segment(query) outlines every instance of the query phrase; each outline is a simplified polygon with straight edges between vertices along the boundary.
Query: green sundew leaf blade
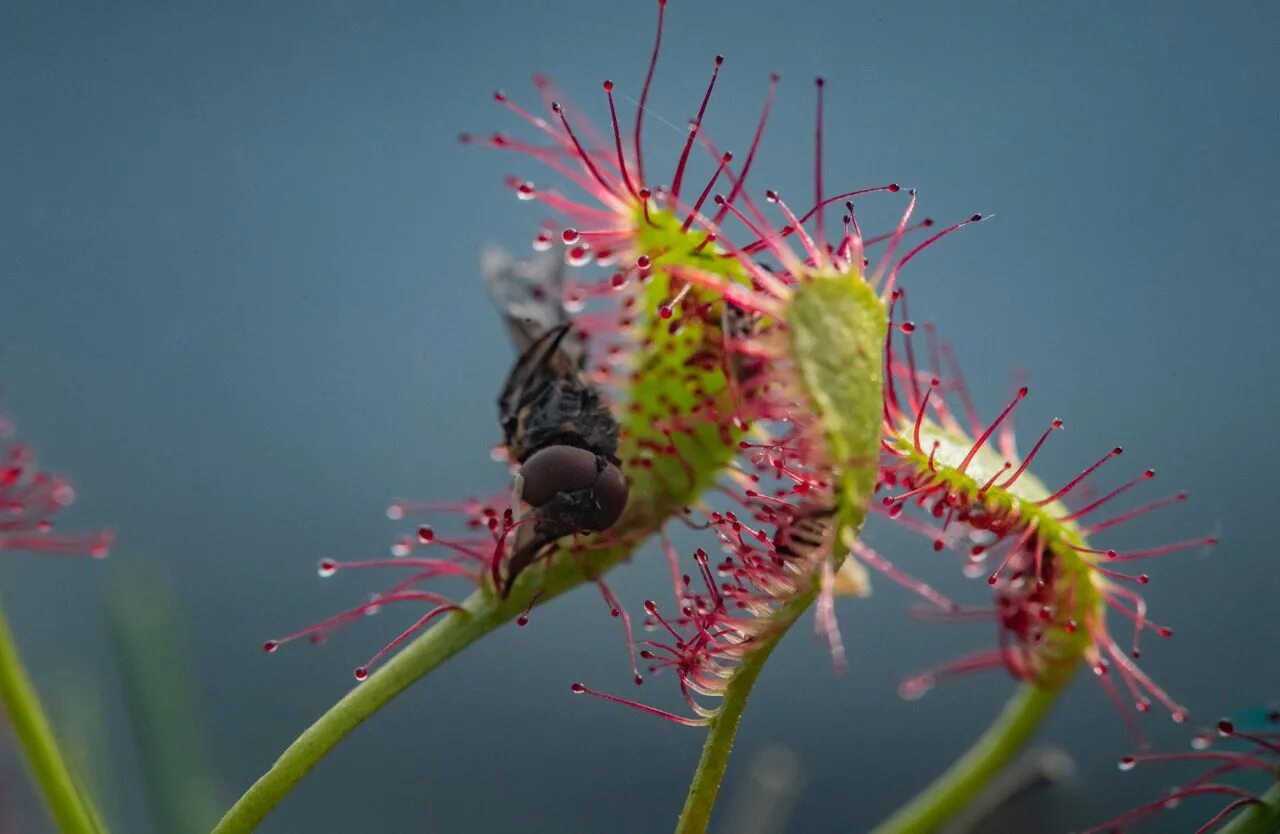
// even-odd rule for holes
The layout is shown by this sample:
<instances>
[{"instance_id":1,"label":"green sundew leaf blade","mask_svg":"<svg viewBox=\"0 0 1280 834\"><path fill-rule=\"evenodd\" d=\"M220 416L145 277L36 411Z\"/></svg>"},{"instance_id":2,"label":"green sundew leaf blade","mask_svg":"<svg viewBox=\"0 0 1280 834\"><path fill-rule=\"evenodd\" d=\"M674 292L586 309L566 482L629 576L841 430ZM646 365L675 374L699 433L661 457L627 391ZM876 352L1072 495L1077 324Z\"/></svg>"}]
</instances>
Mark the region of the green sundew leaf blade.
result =
<instances>
[{"instance_id":1,"label":"green sundew leaf blade","mask_svg":"<svg viewBox=\"0 0 1280 834\"><path fill-rule=\"evenodd\" d=\"M814 410L831 469L835 477L836 527L832 541L836 563L846 556L864 523L875 482L880 443L883 387L883 349L887 327L887 313L882 303L859 276L821 276L798 285L788 307L786 323L790 334L790 356ZM820 581L817 571L772 614L753 651L744 657L724 688L722 701L709 725L708 737L676 830L677 834L702 834L706 831L736 733L751 690L776 644L817 597Z\"/></svg>"},{"instance_id":2,"label":"green sundew leaf blade","mask_svg":"<svg viewBox=\"0 0 1280 834\"><path fill-rule=\"evenodd\" d=\"M840 529L837 540L843 552L836 553L838 561L861 529L874 488L880 444L883 401L883 352L888 323L885 307L872 289L857 275L822 276L798 285L787 312L792 357L820 421L832 468L837 478Z\"/></svg>"}]
</instances>

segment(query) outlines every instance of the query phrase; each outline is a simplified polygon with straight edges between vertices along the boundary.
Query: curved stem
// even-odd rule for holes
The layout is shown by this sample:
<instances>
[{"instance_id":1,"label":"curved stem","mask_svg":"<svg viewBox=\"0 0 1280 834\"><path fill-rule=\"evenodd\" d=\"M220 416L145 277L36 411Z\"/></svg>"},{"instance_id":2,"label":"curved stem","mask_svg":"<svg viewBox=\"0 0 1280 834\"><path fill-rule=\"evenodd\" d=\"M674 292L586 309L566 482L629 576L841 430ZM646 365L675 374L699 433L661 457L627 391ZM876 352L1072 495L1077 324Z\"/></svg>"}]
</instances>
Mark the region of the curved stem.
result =
<instances>
[{"instance_id":1,"label":"curved stem","mask_svg":"<svg viewBox=\"0 0 1280 834\"><path fill-rule=\"evenodd\" d=\"M1275 834L1280 831L1280 781L1259 798L1261 802L1251 805L1225 826L1219 830L1218 834Z\"/></svg>"},{"instance_id":2,"label":"curved stem","mask_svg":"<svg viewBox=\"0 0 1280 834\"><path fill-rule=\"evenodd\" d=\"M0 609L0 696L24 753L28 767L50 814L61 831L76 834L92 834L103 830L98 814L78 788L68 766L62 756L55 737L11 634L7 619Z\"/></svg>"},{"instance_id":3,"label":"curved stem","mask_svg":"<svg viewBox=\"0 0 1280 834\"><path fill-rule=\"evenodd\" d=\"M708 735L681 814L675 830L676 834L702 834L707 830L739 724L752 688L773 649L813 600L815 596L812 592L794 600L776 614L771 631L743 660L725 689L722 702L708 725Z\"/></svg>"},{"instance_id":4,"label":"curved stem","mask_svg":"<svg viewBox=\"0 0 1280 834\"><path fill-rule=\"evenodd\" d=\"M630 553L630 547L620 547L592 554L590 560L564 555L557 557L548 571L533 570L523 573L507 599L500 599L487 590L477 590L461 606L461 610L448 615L434 627L417 638L341 699L299 736L260 779L226 812L212 834L241 834L252 831L328 752L371 715L411 685L471 643L525 611L537 595L541 604L591 579L618 563Z\"/></svg>"},{"instance_id":5,"label":"curved stem","mask_svg":"<svg viewBox=\"0 0 1280 834\"><path fill-rule=\"evenodd\" d=\"M708 735L674 834L704 834L707 829L740 721L752 688L771 653L785 634L817 598L821 582L814 576L812 588L799 592L772 615L769 628L756 646L743 659L726 686L722 702L708 725ZM838 522L831 535L836 567L847 557L853 541L866 518L867 496L871 495L870 476L874 470L861 466L853 466L840 475Z\"/></svg>"},{"instance_id":6,"label":"curved stem","mask_svg":"<svg viewBox=\"0 0 1280 834\"><path fill-rule=\"evenodd\" d=\"M934 831L974 798L983 787L1008 764L1030 738L1047 714L1062 688L1044 688L1024 683L1006 705L1001 714L969 751L908 804L873 830L872 834L926 834Z\"/></svg>"}]
</instances>

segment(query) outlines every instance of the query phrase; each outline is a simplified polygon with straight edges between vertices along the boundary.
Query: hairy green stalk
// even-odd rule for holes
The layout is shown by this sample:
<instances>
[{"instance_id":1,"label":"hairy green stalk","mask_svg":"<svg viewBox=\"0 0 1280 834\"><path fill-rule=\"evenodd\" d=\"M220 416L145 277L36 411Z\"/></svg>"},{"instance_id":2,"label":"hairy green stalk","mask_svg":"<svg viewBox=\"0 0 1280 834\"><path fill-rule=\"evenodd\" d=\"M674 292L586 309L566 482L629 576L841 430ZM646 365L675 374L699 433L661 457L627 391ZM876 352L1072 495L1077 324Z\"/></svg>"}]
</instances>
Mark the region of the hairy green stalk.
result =
<instances>
[{"instance_id":1,"label":"hairy green stalk","mask_svg":"<svg viewBox=\"0 0 1280 834\"><path fill-rule=\"evenodd\" d=\"M766 661L780 640L813 601L815 594L809 593L795 600L775 616L772 630L744 660L726 689L721 703L708 725L708 735L676 828L676 834L700 834L707 830L740 722L751 691Z\"/></svg>"},{"instance_id":2,"label":"hairy green stalk","mask_svg":"<svg viewBox=\"0 0 1280 834\"><path fill-rule=\"evenodd\" d=\"M970 802L1021 750L1047 715L1061 691L1060 687L1049 688L1027 683L1020 686L996 720L970 749L918 796L873 830L872 834L927 834L936 830Z\"/></svg>"},{"instance_id":3,"label":"hairy green stalk","mask_svg":"<svg viewBox=\"0 0 1280 834\"><path fill-rule=\"evenodd\" d=\"M831 534L831 557L837 567L845 559L865 520L874 485L880 432L883 380L883 349L888 315L880 300L859 275L821 275L798 285L787 312L790 353L819 424L829 464L836 475L836 525ZM702 834L706 831L749 694L774 647L817 597L818 577L812 575L810 587L802 589L771 616L760 642L744 657L725 688L722 701L708 726L708 734L675 834Z\"/></svg>"},{"instance_id":4,"label":"hairy green stalk","mask_svg":"<svg viewBox=\"0 0 1280 834\"><path fill-rule=\"evenodd\" d=\"M537 593L542 604L588 581L619 562L630 552L626 547L592 556L589 573L586 560L559 556L548 571L534 569L522 575L505 601L486 590L475 591L461 606L462 610L447 615L440 623L416 639L334 705L295 740L265 774L232 806L213 830L213 834L233 834L252 831L321 759L355 728L415 682L466 647L523 612Z\"/></svg>"},{"instance_id":5,"label":"hairy green stalk","mask_svg":"<svg viewBox=\"0 0 1280 834\"><path fill-rule=\"evenodd\" d=\"M13 726L32 777L53 820L63 834L95 834L104 830L98 814L88 799L80 790L59 748L54 732L47 718L13 639L7 619L0 609L0 698Z\"/></svg>"}]
</instances>

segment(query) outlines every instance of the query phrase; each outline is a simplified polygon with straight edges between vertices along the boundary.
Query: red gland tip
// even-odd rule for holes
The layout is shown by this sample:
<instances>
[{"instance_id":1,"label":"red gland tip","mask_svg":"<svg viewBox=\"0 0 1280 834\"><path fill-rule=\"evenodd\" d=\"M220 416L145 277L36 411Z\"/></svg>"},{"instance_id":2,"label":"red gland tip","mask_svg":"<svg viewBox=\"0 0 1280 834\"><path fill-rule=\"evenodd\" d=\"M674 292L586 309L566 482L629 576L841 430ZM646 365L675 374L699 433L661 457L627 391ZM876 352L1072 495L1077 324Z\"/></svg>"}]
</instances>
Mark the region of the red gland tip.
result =
<instances>
[{"instance_id":1,"label":"red gland tip","mask_svg":"<svg viewBox=\"0 0 1280 834\"><path fill-rule=\"evenodd\" d=\"M582 683L576 682L571 684L570 689L572 693L577 694L582 694L586 691L586 687Z\"/></svg>"},{"instance_id":2,"label":"red gland tip","mask_svg":"<svg viewBox=\"0 0 1280 834\"><path fill-rule=\"evenodd\" d=\"M886 190L890 193L897 193L900 189L900 185L896 183L892 183L887 186Z\"/></svg>"},{"instance_id":3,"label":"red gland tip","mask_svg":"<svg viewBox=\"0 0 1280 834\"><path fill-rule=\"evenodd\" d=\"M984 216L980 213L976 213L971 216L970 221L973 222L979 222L983 220Z\"/></svg>"},{"instance_id":4,"label":"red gland tip","mask_svg":"<svg viewBox=\"0 0 1280 834\"><path fill-rule=\"evenodd\" d=\"M264 643L263 647L264 653L272 653L278 650L280 643L278 640L269 640Z\"/></svg>"},{"instance_id":5,"label":"red gland tip","mask_svg":"<svg viewBox=\"0 0 1280 834\"><path fill-rule=\"evenodd\" d=\"M1222 719L1217 724L1217 728L1219 733L1224 736L1230 736L1234 734L1235 730L1233 722L1227 719Z\"/></svg>"},{"instance_id":6,"label":"red gland tip","mask_svg":"<svg viewBox=\"0 0 1280 834\"><path fill-rule=\"evenodd\" d=\"M826 81L824 77L819 76L815 78L815 83L817 87L821 87L825 86Z\"/></svg>"},{"instance_id":7,"label":"red gland tip","mask_svg":"<svg viewBox=\"0 0 1280 834\"><path fill-rule=\"evenodd\" d=\"M718 67L722 65L725 59L723 55L716 55L714 63Z\"/></svg>"},{"instance_id":8,"label":"red gland tip","mask_svg":"<svg viewBox=\"0 0 1280 834\"><path fill-rule=\"evenodd\" d=\"M424 525L419 528L417 532L420 542L425 544L433 541L435 535L433 530L430 526Z\"/></svg>"},{"instance_id":9,"label":"red gland tip","mask_svg":"<svg viewBox=\"0 0 1280 834\"><path fill-rule=\"evenodd\" d=\"M494 90L493 97L494 101L499 102L504 102L508 99L505 94L502 90Z\"/></svg>"},{"instance_id":10,"label":"red gland tip","mask_svg":"<svg viewBox=\"0 0 1280 834\"><path fill-rule=\"evenodd\" d=\"M602 82L602 86L605 91L612 91L614 85L611 80L606 80Z\"/></svg>"},{"instance_id":11,"label":"red gland tip","mask_svg":"<svg viewBox=\"0 0 1280 834\"><path fill-rule=\"evenodd\" d=\"M369 675L369 670L364 666L354 669L354 676L357 681L363 681L367 679Z\"/></svg>"}]
</instances>

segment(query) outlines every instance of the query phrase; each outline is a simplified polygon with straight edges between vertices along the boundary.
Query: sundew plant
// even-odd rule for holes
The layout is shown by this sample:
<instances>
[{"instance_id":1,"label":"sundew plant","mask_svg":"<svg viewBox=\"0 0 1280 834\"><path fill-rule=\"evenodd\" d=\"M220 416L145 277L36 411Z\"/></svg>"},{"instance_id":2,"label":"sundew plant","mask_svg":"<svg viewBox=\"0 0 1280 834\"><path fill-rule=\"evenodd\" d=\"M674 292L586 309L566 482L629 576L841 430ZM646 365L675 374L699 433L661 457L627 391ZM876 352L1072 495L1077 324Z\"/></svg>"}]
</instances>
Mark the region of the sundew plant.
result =
<instances>
[{"instance_id":1,"label":"sundew plant","mask_svg":"<svg viewBox=\"0 0 1280 834\"><path fill-rule=\"evenodd\" d=\"M1172 640L1186 612L1164 612L1147 570L1214 548L1217 535L1165 536L1160 518L1197 517L1196 505L1118 447L1082 450L1063 436L1073 405L1036 379L1034 397L1058 404L1062 416L1037 426L1019 418L1033 386L1018 384L1003 401L979 402L969 381L980 374L1004 378L1017 356L991 355L963 373L948 338L966 326L930 304L930 288L912 281L913 263L945 257L957 234L981 237L987 217L977 212L936 220L924 214L924 183L833 183L824 165L849 142L826 128L837 82L796 83L775 72L759 90L759 119L745 136L717 136L707 127L729 72L762 56L708 53L705 86L676 130L650 110L651 92L663 69L665 27L679 25L680 6L657 0L648 66L640 79L599 78L597 98L570 101L546 75L492 94L493 125L463 133L456 154L489 155L495 180L527 209L529 253L478 252L474 293L488 293L506 326L512 361L492 416L494 458L510 473L487 494L428 501L395 499L385 513L399 529L385 557L318 560L313 571L331 585L360 575L379 587L315 622L272 622L260 648L273 657L323 643L357 648L348 692L307 727L225 811L212 834L253 832L342 741L392 700L498 629L538 629L539 608L570 592L599 599L598 622L616 635L617 666L584 668L564 682L565 693L603 735L616 709L675 724L703 742L683 803L669 809L676 834L724 830L718 803L739 727L755 720L751 692L796 626L814 632L831 661L809 684L842 674L872 680L878 672L851 664L848 647L876 636L841 627L841 616L881 585L899 585L919 599L911 613L939 623L983 623L972 650L941 664L922 646L917 671L898 686L902 698L920 699L957 676L989 671L1009 678L1009 695L965 752L873 830L877 834L938 832L991 796L993 782L1014 764L1077 675L1092 678L1135 750L1118 769L1201 766L1164 796L1119 805L1090 832L1161 829L1177 805L1220 799L1185 830L1262 834L1280 831L1280 715L1270 706L1248 710L1193 735L1190 752L1157 752L1144 739L1151 720L1187 724L1189 707L1145 667L1147 647ZM0 697L50 818L61 832L106 832L110 826L86 782L64 755L4 621L0 617ZM113 534L64 532L54 517L76 494L67 481L38 470L30 447L11 443L0 466L0 554L104 557ZM802 136L811 175L801 185L758 182L766 132ZM663 558L663 582L636 603L614 590L610 572L631 560ZM971 599L956 600L914 574L924 558L975 579ZM783 94L812 103L810 122L781 123L774 108ZM399 625L391 641L371 641L364 624L374 613ZM866 532L901 529L906 547L876 547ZM484 770L478 751L448 751L459 767ZM1264 693L1224 693L1222 703L1267 703ZM1070 461L1065 478L1044 474L1050 459ZM803 713L807 689L798 686L791 697ZM495 668L491 686L515 685Z\"/></svg>"}]
</instances>

